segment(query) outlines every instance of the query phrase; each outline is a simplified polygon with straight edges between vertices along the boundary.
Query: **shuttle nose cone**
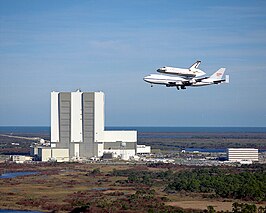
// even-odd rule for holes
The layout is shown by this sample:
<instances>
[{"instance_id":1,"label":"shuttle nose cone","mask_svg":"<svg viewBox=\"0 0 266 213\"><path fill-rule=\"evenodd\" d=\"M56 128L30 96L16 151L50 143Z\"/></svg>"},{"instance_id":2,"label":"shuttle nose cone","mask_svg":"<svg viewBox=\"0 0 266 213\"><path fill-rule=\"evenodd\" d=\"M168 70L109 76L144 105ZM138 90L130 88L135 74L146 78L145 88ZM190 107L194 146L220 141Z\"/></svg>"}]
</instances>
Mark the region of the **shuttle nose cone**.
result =
<instances>
[{"instance_id":1,"label":"shuttle nose cone","mask_svg":"<svg viewBox=\"0 0 266 213\"><path fill-rule=\"evenodd\" d=\"M156 70L158 71L156 72L163 73L166 71L166 68L160 68Z\"/></svg>"}]
</instances>

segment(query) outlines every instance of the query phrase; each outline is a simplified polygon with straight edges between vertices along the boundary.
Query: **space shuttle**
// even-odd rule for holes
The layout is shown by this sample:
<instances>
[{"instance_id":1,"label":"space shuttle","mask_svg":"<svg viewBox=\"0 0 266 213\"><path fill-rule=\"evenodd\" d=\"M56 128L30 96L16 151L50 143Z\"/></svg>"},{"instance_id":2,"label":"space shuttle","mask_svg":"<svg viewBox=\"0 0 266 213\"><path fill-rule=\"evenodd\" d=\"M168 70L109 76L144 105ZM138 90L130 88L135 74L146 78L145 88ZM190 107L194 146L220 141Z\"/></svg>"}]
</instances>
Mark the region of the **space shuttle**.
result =
<instances>
[{"instance_id":1,"label":"space shuttle","mask_svg":"<svg viewBox=\"0 0 266 213\"><path fill-rule=\"evenodd\" d=\"M189 78L192 78L202 76L206 74L205 72L199 69L198 68L201 62L202 61L196 61L191 67L187 68L182 68L168 67L164 67L157 69L157 72L161 73L174 75L181 76Z\"/></svg>"}]
</instances>

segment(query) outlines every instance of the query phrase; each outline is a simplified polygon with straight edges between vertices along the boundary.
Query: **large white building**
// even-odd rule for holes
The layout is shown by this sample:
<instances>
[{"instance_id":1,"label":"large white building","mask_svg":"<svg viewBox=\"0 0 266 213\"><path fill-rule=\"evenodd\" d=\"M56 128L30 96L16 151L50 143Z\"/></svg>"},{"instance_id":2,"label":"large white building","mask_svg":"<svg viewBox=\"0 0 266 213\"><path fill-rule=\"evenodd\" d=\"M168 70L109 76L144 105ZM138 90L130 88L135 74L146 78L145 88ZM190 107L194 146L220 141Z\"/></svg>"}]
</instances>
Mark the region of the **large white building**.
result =
<instances>
[{"instance_id":1,"label":"large white building","mask_svg":"<svg viewBox=\"0 0 266 213\"><path fill-rule=\"evenodd\" d=\"M227 152L228 161L234 162L251 161L251 162L258 161L258 149L252 148L229 148L228 147Z\"/></svg>"},{"instance_id":2,"label":"large white building","mask_svg":"<svg viewBox=\"0 0 266 213\"><path fill-rule=\"evenodd\" d=\"M66 161L76 159L87 159L93 157L101 157L105 153L113 153L113 156L128 159L136 154L137 150L137 131L106 131L104 128L104 92L82 92L79 90L75 92L51 92L51 147L42 147L38 148L38 155L41 161L47 161L53 159L59 161Z\"/></svg>"}]
</instances>

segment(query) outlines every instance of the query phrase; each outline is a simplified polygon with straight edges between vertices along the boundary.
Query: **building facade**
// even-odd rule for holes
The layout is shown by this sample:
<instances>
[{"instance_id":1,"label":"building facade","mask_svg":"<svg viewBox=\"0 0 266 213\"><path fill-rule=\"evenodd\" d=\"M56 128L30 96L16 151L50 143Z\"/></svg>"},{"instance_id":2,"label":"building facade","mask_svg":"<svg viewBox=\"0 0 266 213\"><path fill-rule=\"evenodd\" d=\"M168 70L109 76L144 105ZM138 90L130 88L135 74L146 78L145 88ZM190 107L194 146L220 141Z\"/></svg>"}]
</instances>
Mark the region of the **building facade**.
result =
<instances>
[{"instance_id":1,"label":"building facade","mask_svg":"<svg viewBox=\"0 0 266 213\"><path fill-rule=\"evenodd\" d=\"M228 148L227 151L227 155L228 161L237 162L246 161L250 161L255 162L253 161L258 161L258 149L252 148Z\"/></svg>"},{"instance_id":2,"label":"building facade","mask_svg":"<svg viewBox=\"0 0 266 213\"><path fill-rule=\"evenodd\" d=\"M51 148L42 148L37 152L43 162L50 158L57 159L60 155L60 159L85 159L93 157L100 157L105 153L111 153L115 156L127 159L136 154L137 131L105 131L104 126L104 92L82 92L79 90L75 92L51 92Z\"/></svg>"}]
</instances>

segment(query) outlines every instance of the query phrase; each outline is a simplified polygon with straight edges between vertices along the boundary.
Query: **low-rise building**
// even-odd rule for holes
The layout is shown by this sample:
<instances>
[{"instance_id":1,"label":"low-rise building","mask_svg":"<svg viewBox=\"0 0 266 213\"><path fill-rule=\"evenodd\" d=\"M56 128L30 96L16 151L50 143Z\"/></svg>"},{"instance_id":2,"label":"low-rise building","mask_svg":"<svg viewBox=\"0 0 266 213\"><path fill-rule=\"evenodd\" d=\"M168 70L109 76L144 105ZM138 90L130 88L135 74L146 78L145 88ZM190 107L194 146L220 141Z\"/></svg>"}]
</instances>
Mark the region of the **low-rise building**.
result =
<instances>
[{"instance_id":1,"label":"low-rise building","mask_svg":"<svg viewBox=\"0 0 266 213\"><path fill-rule=\"evenodd\" d=\"M151 147L150 146L142 145L137 145L137 154L150 154L151 152Z\"/></svg>"},{"instance_id":2,"label":"low-rise building","mask_svg":"<svg viewBox=\"0 0 266 213\"><path fill-rule=\"evenodd\" d=\"M228 161L235 162L239 162L250 161L254 162L258 161L258 149L252 148L228 148L227 151L227 155Z\"/></svg>"},{"instance_id":3,"label":"low-rise building","mask_svg":"<svg viewBox=\"0 0 266 213\"><path fill-rule=\"evenodd\" d=\"M31 161L32 159L32 157L31 156L17 155L12 155L11 154L10 159L12 162L20 163L24 163L26 161Z\"/></svg>"},{"instance_id":4,"label":"low-rise building","mask_svg":"<svg viewBox=\"0 0 266 213\"><path fill-rule=\"evenodd\" d=\"M64 162L69 161L69 150L67 149L58 148L44 147L39 147L38 150L38 156L40 161L46 162L51 161Z\"/></svg>"}]
</instances>

